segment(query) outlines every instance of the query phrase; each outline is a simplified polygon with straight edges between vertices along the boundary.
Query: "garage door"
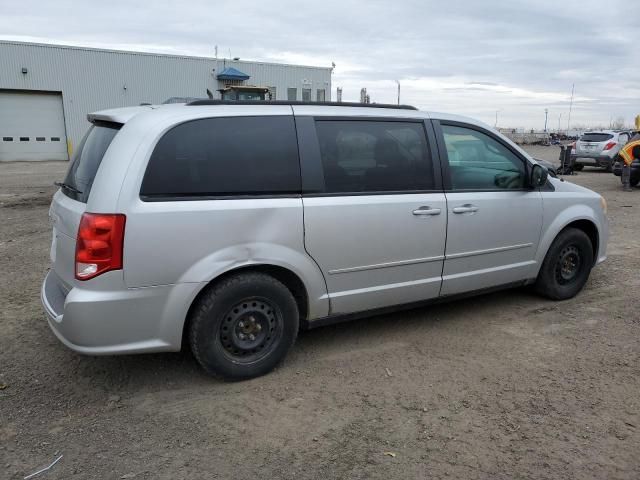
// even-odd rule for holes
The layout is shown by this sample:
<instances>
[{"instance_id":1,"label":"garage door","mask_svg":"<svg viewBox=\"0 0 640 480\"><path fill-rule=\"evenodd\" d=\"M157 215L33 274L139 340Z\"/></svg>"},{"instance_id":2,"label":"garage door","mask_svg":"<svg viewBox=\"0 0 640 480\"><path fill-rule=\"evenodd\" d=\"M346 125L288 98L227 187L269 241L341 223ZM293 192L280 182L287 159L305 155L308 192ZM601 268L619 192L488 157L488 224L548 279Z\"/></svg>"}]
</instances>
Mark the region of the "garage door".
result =
<instances>
[{"instance_id":1,"label":"garage door","mask_svg":"<svg viewBox=\"0 0 640 480\"><path fill-rule=\"evenodd\" d=\"M62 101L62 96L58 93L26 92L14 92L0 89L0 161L35 160L68 160Z\"/></svg>"}]
</instances>

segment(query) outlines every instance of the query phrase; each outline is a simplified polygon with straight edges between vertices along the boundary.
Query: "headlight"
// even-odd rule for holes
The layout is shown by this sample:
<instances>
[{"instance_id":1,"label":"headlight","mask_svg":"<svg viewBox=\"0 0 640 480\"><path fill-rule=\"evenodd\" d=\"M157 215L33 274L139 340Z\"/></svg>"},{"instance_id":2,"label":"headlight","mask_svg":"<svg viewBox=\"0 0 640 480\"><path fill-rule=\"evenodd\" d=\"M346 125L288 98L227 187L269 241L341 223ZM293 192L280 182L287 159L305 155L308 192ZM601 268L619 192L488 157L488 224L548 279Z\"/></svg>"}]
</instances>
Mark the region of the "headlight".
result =
<instances>
[{"instance_id":1,"label":"headlight","mask_svg":"<svg viewBox=\"0 0 640 480\"><path fill-rule=\"evenodd\" d=\"M605 214L607 213L607 203L604 197L601 196L600 198L600 202L601 206L602 209Z\"/></svg>"}]
</instances>

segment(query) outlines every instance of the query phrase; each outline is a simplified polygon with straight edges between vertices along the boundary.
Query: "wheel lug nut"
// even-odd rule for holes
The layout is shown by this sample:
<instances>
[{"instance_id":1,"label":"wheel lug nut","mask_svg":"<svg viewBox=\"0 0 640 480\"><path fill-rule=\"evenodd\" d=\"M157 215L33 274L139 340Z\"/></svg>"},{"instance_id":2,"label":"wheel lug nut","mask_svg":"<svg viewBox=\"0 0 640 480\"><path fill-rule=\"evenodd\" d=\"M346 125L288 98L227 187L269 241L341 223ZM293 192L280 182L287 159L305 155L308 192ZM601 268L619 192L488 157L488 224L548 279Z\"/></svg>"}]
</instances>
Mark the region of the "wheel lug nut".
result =
<instances>
[{"instance_id":1,"label":"wheel lug nut","mask_svg":"<svg viewBox=\"0 0 640 480\"><path fill-rule=\"evenodd\" d=\"M238 325L240 328L244 328L245 325L243 321L240 321Z\"/></svg>"},{"instance_id":2,"label":"wheel lug nut","mask_svg":"<svg viewBox=\"0 0 640 480\"><path fill-rule=\"evenodd\" d=\"M244 336L246 335L242 333L238 333L240 334L238 335L241 340L244 340L246 336Z\"/></svg>"},{"instance_id":3,"label":"wheel lug nut","mask_svg":"<svg viewBox=\"0 0 640 480\"><path fill-rule=\"evenodd\" d=\"M255 340L255 336L253 334L249 334L249 340L253 341Z\"/></svg>"},{"instance_id":4,"label":"wheel lug nut","mask_svg":"<svg viewBox=\"0 0 640 480\"><path fill-rule=\"evenodd\" d=\"M261 331L262 330L262 326L261 324L257 324L255 328L256 328L257 331Z\"/></svg>"}]
</instances>

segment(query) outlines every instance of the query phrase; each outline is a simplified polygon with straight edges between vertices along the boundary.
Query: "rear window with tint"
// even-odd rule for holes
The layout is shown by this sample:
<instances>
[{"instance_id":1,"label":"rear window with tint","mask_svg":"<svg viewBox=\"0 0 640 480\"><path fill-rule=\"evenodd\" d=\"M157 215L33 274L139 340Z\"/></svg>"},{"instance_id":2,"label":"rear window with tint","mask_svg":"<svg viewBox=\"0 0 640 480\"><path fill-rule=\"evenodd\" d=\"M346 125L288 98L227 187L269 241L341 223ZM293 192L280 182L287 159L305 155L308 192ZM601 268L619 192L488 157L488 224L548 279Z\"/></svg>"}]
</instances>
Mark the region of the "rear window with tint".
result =
<instances>
[{"instance_id":1,"label":"rear window with tint","mask_svg":"<svg viewBox=\"0 0 640 480\"><path fill-rule=\"evenodd\" d=\"M122 125L118 124L100 122L93 125L84 137L77 150L63 183L69 187L62 187L62 191L68 196L83 203L87 202L95 176L105 153L115 136L118 132Z\"/></svg>"},{"instance_id":2,"label":"rear window with tint","mask_svg":"<svg viewBox=\"0 0 640 480\"><path fill-rule=\"evenodd\" d=\"M580 139L580 141L593 142L601 142L609 140L613 138L613 134L603 133L585 133Z\"/></svg>"},{"instance_id":3,"label":"rear window with tint","mask_svg":"<svg viewBox=\"0 0 640 480\"><path fill-rule=\"evenodd\" d=\"M301 190L300 172L294 121L292 116L272 116L268 117L240 117L200 119L178 125L166 133L157 144L150 158L141 188L141 199L146 200L170 200L175 197L210 197L227 196L299 194Z\"/></svg>"}]
</instances>

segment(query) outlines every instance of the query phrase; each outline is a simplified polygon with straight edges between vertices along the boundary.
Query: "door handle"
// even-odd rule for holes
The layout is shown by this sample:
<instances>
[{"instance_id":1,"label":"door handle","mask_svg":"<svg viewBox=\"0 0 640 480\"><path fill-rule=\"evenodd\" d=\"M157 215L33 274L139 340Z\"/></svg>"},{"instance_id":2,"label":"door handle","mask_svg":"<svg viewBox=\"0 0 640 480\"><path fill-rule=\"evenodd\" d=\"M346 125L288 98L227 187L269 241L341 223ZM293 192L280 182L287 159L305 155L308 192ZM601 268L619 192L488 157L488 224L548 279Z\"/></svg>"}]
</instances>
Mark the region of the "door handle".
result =
<instances>
[{"instance_id":1,"label":"door handle","mask_svg":"<svg viewBox=\"0 0 640 480\"><path fill-rule=\"evenodd\" d=\"M442 212L440 208L432 208L427 206L423 206L415 210L412 211L413 215L420 216L429 216L438 215Z\"/></svg>"},{"instance_id":2,"label":"door handle","mask_svg":"<svg viewBox=\"0 0 640 480\"><path fill-rule=\"evenodd\" d=\"M478 211L478 207L474 205L468 204L466 204L461 206L455 207L452 209L453 213L457 214L468 213L473 213L477 211Z\"/></svg>"}]
</instances>

